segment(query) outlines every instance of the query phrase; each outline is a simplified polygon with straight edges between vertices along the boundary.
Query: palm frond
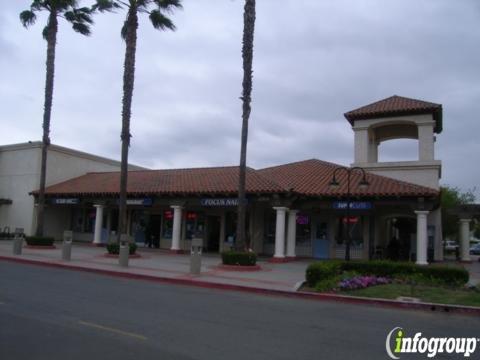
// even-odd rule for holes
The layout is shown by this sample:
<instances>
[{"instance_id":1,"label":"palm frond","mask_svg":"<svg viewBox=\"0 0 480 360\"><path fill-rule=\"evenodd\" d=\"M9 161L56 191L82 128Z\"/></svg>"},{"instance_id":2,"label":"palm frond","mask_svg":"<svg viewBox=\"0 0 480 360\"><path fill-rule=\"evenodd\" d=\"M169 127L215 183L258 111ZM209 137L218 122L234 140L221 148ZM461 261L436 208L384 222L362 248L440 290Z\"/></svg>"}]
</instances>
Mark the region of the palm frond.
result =
<instances>
[{"instance_id":1,"label":"palm frond","mask_svg":"<svg viewBox=\"0 0 480 360\"><path fill-rule=\"evenodd\" d=\"M123 40L126 40L127 32L127 22L125 21L122 27L121 32L121 36Z\"/></svg>"},{"instance_id":2,"label":"palm frond","mask_svg":"<svg viewBox=\"0 0 480 360\"><path fill-rule=\"evenodd\" d=\"M28 10L24 10L26 11L22 11L19 16L21 22L24 27L27 27L35 23L36 19L36 13L35 15L34 11Z\"/></svg>"},{"instance_id":3,"label":"palm frond","mask_svg":"<svg viewBox=\"0 0 480 360\"><path fill-rule=\"evenodd\" d=\"M97 10L101 12L109 11L113 11L122 7L120 3L118 1L108 0L96 0L96 2L92 7L92 11L97 11Z\"/></svg>"},{"instance_id":4,"label":"palm frond","mask_svg":"<svg viewBox=\"0 0 480 360\"><path fill-rule=\"evenodd\" d=\"M159 7L159 9L164 11L171 12L176 9L182 9L183 7L181 3L181 0L153 0L155 4Z\"/></svg>"},{"instance_id":5,"label":"palm frond","mask_svg":"<svg viewBox=\"0 0 480 360\"><path fill-rule=\"evenodd\" d=\"M31 10L34 11L38 11L46 8L46 4L41 0L33 0L33 1L31 5Z\"/></svg>"},{"instance_id":6,"label":"palm frond","mask_svg":"<svg viewBox=\"0 0 480 360\"><path fill-rule=\"evenodd\" d=\"M92 10L88 8L81 8L79 9L74 9L70 11L64 12L64 16L66 20L72 23L76 22L86 24L93 24L93 20L91 16L91 12Z\"/></svg>"},{"instance_id":7,"label":"palm frond","mask_svg":"<svg viewBox=\"0 0 480 360\"><path fill-rule=\"evenodd\" d=\"M72 26L73 30L83 35L85 35L87 36L91 34L90 27L84 23L78 22L73 22Z\"/></svg>"},{"instance_id":8,"label":"palm frond","mask_svg":"<svg viewBox=\"0 0 480 360\"><path fill-rule=\"evenodd\" d=\"M45 40L49 39L48 38L49 30L49 26L47 26L49 25L45 26L42 32L42 35Z\"/></svg>"},{"instance_id":9,"label":"palm frond","mask_svg":"<svg viewBox=\"0 0 480 360\"><path fill-rule=\"evenodd\" d=\"M156 9L152 11L151 10L149 17L151 22L154 27L154 28L164 30L168 29L174 31L176 28L172 21L169 18L162 14L160 10Z\"/></svg>"}]
</instances>

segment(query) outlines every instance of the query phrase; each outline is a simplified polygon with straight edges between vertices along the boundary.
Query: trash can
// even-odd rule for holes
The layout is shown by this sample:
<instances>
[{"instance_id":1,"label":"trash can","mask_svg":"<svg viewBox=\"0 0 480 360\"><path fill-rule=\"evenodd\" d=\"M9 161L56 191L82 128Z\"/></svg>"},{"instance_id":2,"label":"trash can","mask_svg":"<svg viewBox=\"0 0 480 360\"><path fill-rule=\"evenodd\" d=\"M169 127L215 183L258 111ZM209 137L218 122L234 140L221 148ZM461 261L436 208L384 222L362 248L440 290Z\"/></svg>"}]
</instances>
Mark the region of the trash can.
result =
<instances>
[{"instance_id":1,"label":"trash can","mask_svg":"<svg viewBox=\"0 0 480 360\"><path fill-rule=\"evenodd\" d=\"M64 231L63 237L62 254L62 260L66 261L70 261L71 259L71 253L73 237L73 232L71 231Z\"/></svg>"},{"instance_id":2,"label":"trash can","mask_svg":"<svg viewBox=\"0 0 480 360\"><path fill-rule=\"evenodd\" d=\"M128 267L129 257L129 245L128 238L126 234L122 234L120 238L119 259L119 265L122 267Z\"/></svg>"},{"instance_id":3,"label":"trash can","mask_svg":"<svg viewBox=\"0 0 480 360\"><path fill-rule=\"evenodd\" d=\"M190 270L191 274L195 274L197 275L201 273L201 259L203 243L203 239L199 238L193 238L191 242L191 251L190 266Z\"/></svg>"}]
</instances>

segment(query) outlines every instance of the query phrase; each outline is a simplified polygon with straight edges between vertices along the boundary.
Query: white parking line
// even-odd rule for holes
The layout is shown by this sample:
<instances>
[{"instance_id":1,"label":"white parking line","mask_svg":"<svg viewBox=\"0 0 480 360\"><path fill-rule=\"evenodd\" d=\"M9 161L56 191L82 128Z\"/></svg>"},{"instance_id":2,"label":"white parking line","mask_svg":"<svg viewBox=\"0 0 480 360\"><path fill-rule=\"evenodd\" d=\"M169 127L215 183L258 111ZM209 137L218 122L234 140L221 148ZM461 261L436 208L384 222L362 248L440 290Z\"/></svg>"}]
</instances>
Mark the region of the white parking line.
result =
<instances>
[{"instance_id":1,"label":"white parking line","mask_svg":"<svg viewBox=\"0 0 480 360\"><path fill-rule=\"evenodd\" d=\"M124 331L119 329L108 327L101 325L89 322L81 321L79 321L79 324L86 326L91 327L102 330L130 337L145 341L148 339L145 336L138 334Z\"/></svg>"}]
</instances>

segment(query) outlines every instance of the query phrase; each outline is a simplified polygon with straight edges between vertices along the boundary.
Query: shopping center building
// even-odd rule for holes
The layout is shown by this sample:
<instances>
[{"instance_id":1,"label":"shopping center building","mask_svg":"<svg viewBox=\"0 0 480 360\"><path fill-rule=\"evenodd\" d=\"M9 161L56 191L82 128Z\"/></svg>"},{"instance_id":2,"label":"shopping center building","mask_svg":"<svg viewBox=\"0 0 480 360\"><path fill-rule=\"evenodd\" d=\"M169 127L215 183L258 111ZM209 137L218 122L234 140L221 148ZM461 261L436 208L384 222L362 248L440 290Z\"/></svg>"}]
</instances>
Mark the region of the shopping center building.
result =
<instances>
[{"instance_id":1,"label":"shopping center building","mask_svg":"<svg viewBox=\"0 0 480 360\"><path fill-rule=\"evenodd\" d=\"M315 159L295 162L262 169L248 168L246 181L248 238L254 251L280 260L297 257L311 257L321 259L344 257L348 230L351 243L351 255L353 259L391 258L412 260L422 264L443 258L439 193L439 181L441 174L441 162L434 157L434 138L442 129L442 105L394 96L344 114L354 130L354 167L362 168L350 171L338 170L339 165ZM235 245L236 218L238 186L238 166L204 168L130 171L128 181L128 233L136 242L143 243L148 238L158 247L176 252L189 249L192 237L203 237L205 251L219 252ZM48 221L45 228L49 235L61 238L63 230L74 230L74 240L105 244L117 229L120 176L118 171L88 173L48 186L46 192ZM378 147L381 142L401 138L418 139L418 161L378 162Z\"/></svg>"}]
</instances>

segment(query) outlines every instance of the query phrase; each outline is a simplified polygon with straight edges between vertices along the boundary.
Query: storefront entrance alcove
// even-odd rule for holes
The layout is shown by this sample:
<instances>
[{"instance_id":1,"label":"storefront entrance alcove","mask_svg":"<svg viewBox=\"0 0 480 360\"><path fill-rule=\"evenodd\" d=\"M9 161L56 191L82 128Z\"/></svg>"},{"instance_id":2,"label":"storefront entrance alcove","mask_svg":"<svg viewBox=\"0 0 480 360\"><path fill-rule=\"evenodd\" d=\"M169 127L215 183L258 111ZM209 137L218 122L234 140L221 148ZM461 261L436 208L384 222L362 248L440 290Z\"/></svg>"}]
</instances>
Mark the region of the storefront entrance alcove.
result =
<instances>
[{"instance_id":1,"label":"storefront entrance alcove","mask_svg":"<svg viewBox=\"0 0 480 360\"><path fill-rule=\"evenodd\" d=\"M204 248L209 252L218 252L219 250L220 238L221 220L220 216L207 216L207 225L206 244L204 244Z\"/></svg>"}]
</instances>

